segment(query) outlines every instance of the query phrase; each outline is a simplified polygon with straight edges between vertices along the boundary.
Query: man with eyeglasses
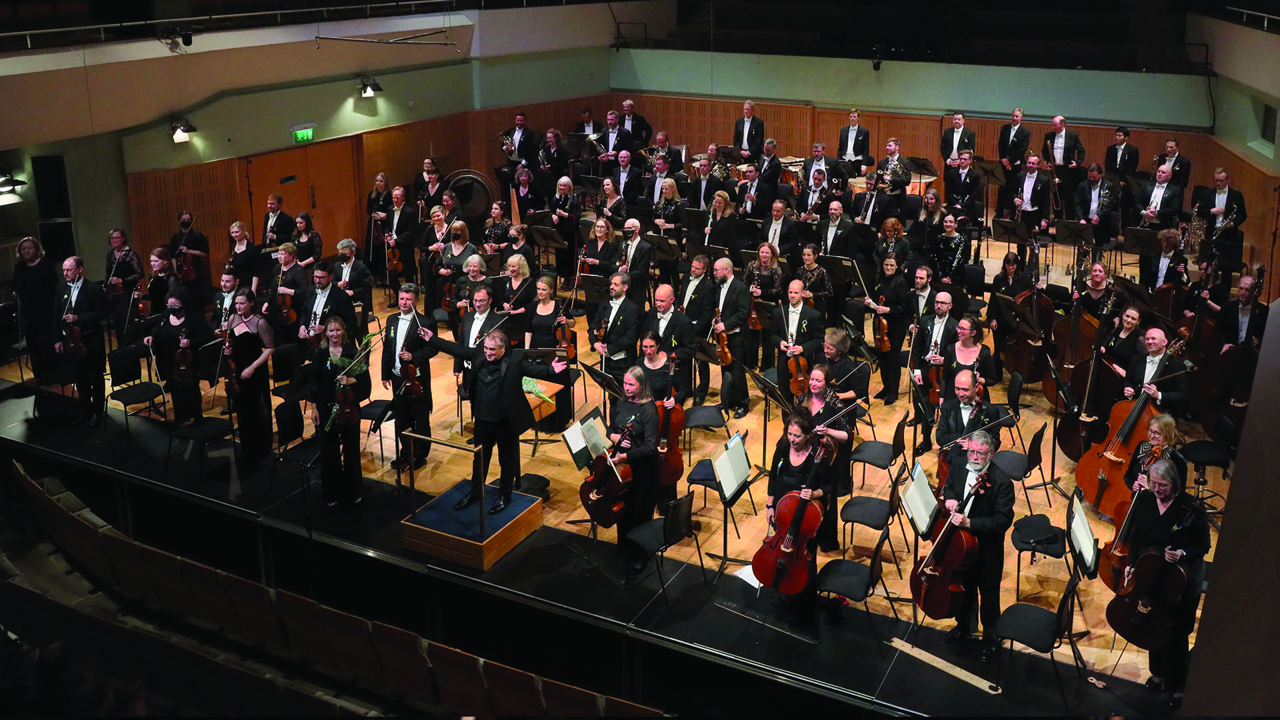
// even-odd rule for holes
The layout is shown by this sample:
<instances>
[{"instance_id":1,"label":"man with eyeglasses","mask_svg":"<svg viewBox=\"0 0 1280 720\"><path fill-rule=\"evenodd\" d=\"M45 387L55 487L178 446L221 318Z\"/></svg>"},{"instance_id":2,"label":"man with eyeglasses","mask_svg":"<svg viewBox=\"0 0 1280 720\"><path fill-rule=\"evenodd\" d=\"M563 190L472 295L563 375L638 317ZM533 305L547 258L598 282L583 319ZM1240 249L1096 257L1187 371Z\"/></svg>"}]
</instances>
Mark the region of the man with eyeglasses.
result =
<instances>
[{"instance_id":1,"label":"man with eyeglasses","mask_svg":"<svg viewBox=\"0 0 1280 720\"><path fill-rule=\"evenodd\" d=\"M923 439L915 448L915 455L920 455L932 449L931 434L933 427L934 406L929 401L932 384L929 375L930 369L936 366L935 357L940 361L942 349L955 344L958 340L957 331L958 321L950 316L952 301L950 293L943 291L935 294L932 311L921 318L918 324L912 326L914 341L912 345L911 380L916 411L912 423L920 426Z\"/></svg>"},{"instance_id":2,"label":"man with eyeglasses","mask_svg":"<svg viewBox=\"0 0 1280 720\"><path fill-rule=\"evenodd\" d=\"M991 663L1000 649L995 632L1000 613L1000 586L1003 575L1005 535L1012 524L1015 493L1012 479L991 461L997 444L989 433L979 430L968 437L966 444L966 462L953 464L944 489L944 504L947 513L942 519L972 534L978 541L978 560L969 568L961 572L964 597L956 626L945 635L948 643L968 640L973 629L970 624L974 608L980 601L979 615L982 628L981 662Z\"/></svg>"}]
</instances>

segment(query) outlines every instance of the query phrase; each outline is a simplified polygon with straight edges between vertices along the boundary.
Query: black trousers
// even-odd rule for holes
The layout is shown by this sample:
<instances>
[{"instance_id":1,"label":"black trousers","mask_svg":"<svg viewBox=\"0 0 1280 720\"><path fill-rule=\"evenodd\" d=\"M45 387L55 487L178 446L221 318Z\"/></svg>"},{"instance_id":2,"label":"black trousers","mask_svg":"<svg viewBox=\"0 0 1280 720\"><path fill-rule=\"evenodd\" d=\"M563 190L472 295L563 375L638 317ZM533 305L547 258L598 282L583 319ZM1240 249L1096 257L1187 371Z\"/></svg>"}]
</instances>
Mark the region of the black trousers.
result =
<instances>
[{"instance_id":1,"label":"black trousers","mask_svg":"<svg viewBox=\"0 0 1280 720\"><path fill-rule=\"evenodd\" d=\"M696 361L697 367L698 381L694 393L695 398L705 397L709 389L710 365L707 361Z\"/></svg>"},{"instance_id":2,"label":"black trousers","mask_svg":"<svg viewBox=\"0 0 1280 720\"><path fill-rule=\"evenodd\" d=\"M901 350L906 328L896 327L891 324L889 328L890 349L885 352L876 351L882 381L886 394L886 399L890 397L896 398L899 392L902 371Z\"/></svg>"},{"instance_id":3,"label":"black trousers","mask_svg":"<svg viewBox=\"0 0 1280 720\"><path fill-rule=\"evenodd\" d=\"M653 461L644 463L633 463L631 467L633 474L631 486L626 495L626 503L622 514L617 523L618 550L629 556L634 561L641 561L645 558L639 547L631 543L624 542L627 534L647 521L652 519L656 508L659 493L658 484L658 467Z\"/></svg>"},{"instance_id":4,"label":"black trousers","mask_svg":"<svg viewBox=\"0 0 1280 720\"><path fill-rule=\"evenodd\" d=\"M1171 631L1168 644L1162 650L1149 652L1149 668L1152 675L1161 678L1172 692L1180 691L1185 688L1189 662L1188 637L1194 626L1195 612L1200 600L1200 592L1190 592L1171 612L1174 618L1174 627ZM1192 577L1193 587L1198 588L1202 579Z\"/></svg>"},{"instance_id":5,"label":"black trousers","mask_svg":"<svg viewBox=\"0 0 1280 720\"><path fill-rule=\"evenodd\" d=\"M1074 201L1079 179L1077 175L1077 170L1064 165L1055 165L1054 169L1056 176L1059 180L1056 191L1061 201L1062 212L1060 218L1068 220L1077 220ZM1051 194L1055 192L1051 187Z\"/></svg>"},{"instance_id":6,"label":"black trousers","mask_svg":"<svg viewBox=\"0 0 1280 720\"><path fill-rule=\"evenodd\" d=\"M755 330L746 327L743 331L746 335L747 366L753 369L758 368L761 373L774 366L774 359L777 353L775 347L771 347L769 340L772 332L768 329Z\"/></svg>"},{"instance_id":7,"label":"black trousers","mask_svg":"<svg viewBox=\"0 0 1280 720\"><path fill-rule=\"evenodd\" d=\"M1027 228L1029 240L1033 240L1041 231L1040 224L1046 216L1047 209L1042 208L1032 211L1022 211L1021 218L1023 225ZM1026 245L1019 244L1017 250L1020 260L1025 264L1027 260L1028 250Z\"/></svg>"},{"instance_id":8,"label":"black trousers","mask_svg":"<svg viewBox=\"0 0 1280 720\"><path fill-rule=\"evenodd\" d=\"M982 628L983 641L992 642L996 640L995 630L1000 614L1000 588L1003 572L1004 559L1001 546L997 545L995 551L989 551L980 544L978 560L973 567L963 573L961 580L965 593L957 624L963 630L972 631L968 626L969 620L973 613L974 605L979 603L979 616Z\"/></svg>"},{"instance_id":9,"label":"black trousers","mask_svg":"<svg viewBox=\"0 0 1280 720\"><path fill-rule=\"evenodd\" d=\"M932 387L928 373L928 368L921 368L922 378L922 384L916 384L913 377L908 378L909 389L915 409L915 416L920 422L920 436L925 439L930 439L933 427L934 407L930 402L930 391Z\"/></svg>"},{"instance_id":10,"label":"black trousers","mask_svg":"<svg viewBox=\"0 0 1280 720\"><path fill-rule=\"evenodd\" d=\"M430 417L432 406L432 400L428 390L429 378L420 378L425 390L419 397L413 397L404 388L404 381L393 375L392 382L394 416L394 425L397 438L400 438L398 459L408 459L411 443L417 460L424 460L430 453L430 444L416 441L412 443L402 437L404 432L410 430L419 435L431 436Z\"/></svg>"},{"instance_id":11,"label":"black trousers","mask_svg":"<svg viewBox=\"0 0 1280 720\"><path fill-rule=\"evenodd\" d=\"M521 474L521 464L519 446L519 436L506 418L497 421L476 419L474 427L475 435L475 443L481 450L473 464L472 496L478 498L481 493L481 486L486 481L494 446L497 445L500 468L499 484L501 497L510 499L515 481Z\"/></svg>"},{"instance_id":12,"label":"black trousers","mask_svg":"<svg viewBox=\"0 0 1280 720\"><path fill-rule=\"evenodd\" d=\"M320 430L321 454L321 478L322 500L327 503L337 503L346 504L353 503L360 497L362 476L360 457L360 430L358 424L350 426L340 426L336 425L328 431ZM322 422L326 419L325 412L321 412Z\"/></svg>"},{"instance_id":13,"label":"black trousers","mask_svg":"<svg viewBox=\"0 0 1280 720\"><path fill-rule=\"evenodd\" d=\"M742 331L728 335L728 344L733 361L726 367L722 366L721 407L727 409L748 406L749 400L747 382L744 368L745 348L745 332Z\"/></svg>"},{"instance_id":14,"label":"black trousers","mask_svg":"<svg viewBox=\"0 0 1280 720\"><path fill-rule=\"evenodd\" d=\"M72 373L80 407L83 413L104 413L105 382L104 377L104 357L101 345L102 340L98 338L96 347L90 342L85 343L89 352L82 358L71 361Z\"/></svg>"},{"instance_id":15,"label":"black trousers","mask_svg":"<svg viewBox=\"0 0 1280 720\"><path fill-rule=\"evenodd\" d=\"M389 273L391 288L397 288L404 283L417 283L418 271L414 248L406 246L403 241L397 243L396 247L399 251L399 260L402 265L402 270L398 272L393 271Z\"/></svg>"},{"instance_id":16,"label":"black trousers","mask_svg":"<svg viewBox=\"0 0 1280 720\"><path fill-rule=\"evenodd\" d=\"M165 390L170 393L175 422L180 423L190 419L200 418L202 411L202 403L199 384L199 379L180 383L170 380L165 385Z\"/></svg>"}]
</instances>

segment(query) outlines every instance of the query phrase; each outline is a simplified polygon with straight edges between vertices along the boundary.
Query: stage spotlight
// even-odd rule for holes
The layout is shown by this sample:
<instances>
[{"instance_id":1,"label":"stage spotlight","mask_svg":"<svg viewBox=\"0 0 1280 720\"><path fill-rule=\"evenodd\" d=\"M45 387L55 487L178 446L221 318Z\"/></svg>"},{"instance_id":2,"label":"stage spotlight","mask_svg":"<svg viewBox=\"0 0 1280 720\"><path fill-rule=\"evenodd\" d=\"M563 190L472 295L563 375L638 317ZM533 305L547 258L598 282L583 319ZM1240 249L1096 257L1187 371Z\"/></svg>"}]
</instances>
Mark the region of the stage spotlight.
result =
<instances>
[{"instance_id":1,"label":"stage spotlight","mask_svg":"<svg viewBox=\"0 0 1280 720\"><path fill-rule=\"evenodd\" d=\"M372 98L376 92L381 92L383 89L373 77L365 76L360 79L360 84L361 88L360 95L363 98Z\"/></svg>"},{"instance_id":2,"label":"stage spotlight","mask_svg":"<svg viewBox=\"0 0 1280 720\"><path fill-rule=\"evenodd\" d=\"M195 132L197 129L186 117L173 117L170 122L171 130L174 143L181 143L190 142L189 133Z\"/></svg>"}]
</instances>

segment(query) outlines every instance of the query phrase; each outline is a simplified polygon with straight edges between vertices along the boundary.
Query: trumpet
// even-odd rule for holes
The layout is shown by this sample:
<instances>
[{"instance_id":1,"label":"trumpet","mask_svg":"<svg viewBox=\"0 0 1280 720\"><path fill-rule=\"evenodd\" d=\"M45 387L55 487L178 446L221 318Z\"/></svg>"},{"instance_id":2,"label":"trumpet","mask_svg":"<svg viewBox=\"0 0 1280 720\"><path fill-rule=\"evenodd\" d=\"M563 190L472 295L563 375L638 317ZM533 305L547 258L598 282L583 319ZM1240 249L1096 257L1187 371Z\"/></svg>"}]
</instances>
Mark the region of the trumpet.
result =
<instances>
[{"instance_id":1,"label":"trumpet","mask_svg":"<svg viewBox=\"0 0 1280 720\"><path fill-rule=\"evenodd\" d=\"M1227 229L1227 225L1233 222L1238 210L1238 206L1233 208L1231 212L1227 214L1220 226L1219 225L1210 239L1211 242L1216 242L1223 231Z\"/></svg>"},{"instance_id":2,"label":"trumpet","mask_svg":"<svg viewBox=\"0 0 1280 720\"><path fill-rule=\"evenodd\" d=\"M511 137L504 133L499 133L498 136L500 147L507 156L510 161L518 163L522 160L516 151L515 143ZM513 148L509 152L505 149L509 146Z\"/></svg>"}]
</instances>

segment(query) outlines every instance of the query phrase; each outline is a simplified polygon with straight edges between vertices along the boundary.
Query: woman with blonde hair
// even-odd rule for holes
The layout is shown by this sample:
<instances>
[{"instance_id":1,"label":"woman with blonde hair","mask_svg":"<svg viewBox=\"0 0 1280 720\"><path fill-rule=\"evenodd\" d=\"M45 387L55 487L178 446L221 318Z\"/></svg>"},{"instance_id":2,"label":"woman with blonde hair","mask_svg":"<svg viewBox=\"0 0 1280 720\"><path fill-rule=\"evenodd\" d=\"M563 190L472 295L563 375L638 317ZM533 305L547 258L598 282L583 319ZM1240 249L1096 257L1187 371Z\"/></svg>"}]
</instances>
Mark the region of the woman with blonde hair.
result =
<instances>
[{"instance_id":1,"label":"woman with blonde hair","mask_svg":"<svg viewBox=\"0 0 1280 720\"><path fill-rule=\"evenodd\" d=\"M731 220L734 216L733 205L726 191L721 190L714 193L710 212L708 214L708 223L704 231L705 240L703 244L724 247L731 247Z\"/></svg>"},{"instance_id":2,"label":"woman with blonde hair","mask_svg":"<svg viewBox=\"0 0 1280 720\"><path fill-rule=\"evenodd\" d=\"M229 231L232 243L229 264L237 279L237 286L250 289L256 295L260 284L258 274L258 259L260 255L260 248L253 242L247 225L241 221L236 221L230 226Z\"/></svg>"}]
</instances>

